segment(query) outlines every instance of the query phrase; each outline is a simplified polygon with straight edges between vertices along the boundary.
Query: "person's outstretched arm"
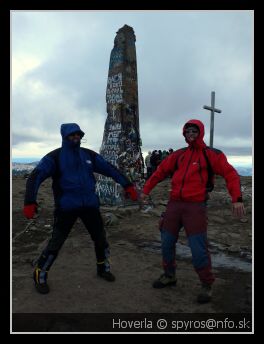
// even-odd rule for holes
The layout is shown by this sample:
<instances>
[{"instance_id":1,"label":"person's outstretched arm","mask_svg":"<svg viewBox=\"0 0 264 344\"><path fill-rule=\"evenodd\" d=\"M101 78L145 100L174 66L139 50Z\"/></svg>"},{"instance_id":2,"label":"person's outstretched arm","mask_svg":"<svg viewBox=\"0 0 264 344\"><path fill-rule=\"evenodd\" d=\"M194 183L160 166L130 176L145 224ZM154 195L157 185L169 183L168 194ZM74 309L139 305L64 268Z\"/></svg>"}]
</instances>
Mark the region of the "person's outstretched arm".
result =
<instances>
[{"instance_id":1,"label":"person's outstretched arm","mask_svg":"<svg viewBox=\"0 0 264 344\"><path fill-rule=\"evenodd\" d=\"M146 182L144 186L140 197L143 202L148 196L152 189L160 182L170 175L175 171L176 163L178 157L182 154L182 150L177 150L162 161L159 165L157 169Z\"/></svg>"},{"instance_id":2,"label":"person's outstretched arm","mask_svg":"<svg viewBox=\"0 0 264 344\"><path fill-rule=\"evenodd\" d=\"M245 210L243 202L241 189L240 178L237 172L233 166L229 164L225 155L221 150L216 150L209 156L211 157L210 162L212 164L213 172L221 176L225 179L227 188L232 200L232 211L235 216L240 217L245 216Z\"/></svg>"},{"instance_id":3,"label":"person's outstretched arm","mask_svg":"<svg viewBox=\"0 0 264 344\"><path fill-rule=\"evenodd\" d=\"M56 168L54 159L52 159L48 154L42 158L38 165L34 169L29 176L27 180L26 187L24 202L24 207L23 212L25 216L29 219L33 218L33 217L37 210L37 194L40 186L43 181L49 177L54 173Z\"/></svg>"}]
</instances>

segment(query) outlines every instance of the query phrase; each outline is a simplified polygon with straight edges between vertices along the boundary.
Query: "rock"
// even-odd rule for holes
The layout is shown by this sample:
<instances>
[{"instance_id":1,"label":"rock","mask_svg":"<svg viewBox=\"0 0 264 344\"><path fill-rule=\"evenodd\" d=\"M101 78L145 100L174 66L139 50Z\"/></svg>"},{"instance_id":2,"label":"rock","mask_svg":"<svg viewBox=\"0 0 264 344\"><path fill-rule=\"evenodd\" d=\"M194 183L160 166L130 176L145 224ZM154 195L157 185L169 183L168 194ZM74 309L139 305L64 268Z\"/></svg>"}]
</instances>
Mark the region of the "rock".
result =
<instances>
[{"instance_id":1,"label":"rock","mask_svg":"<svg viewBox=\"0 0 264 344\"><path fill-rule=\"evenodd\" d=\"M233 245L227 248L228 252L235 253L240 252L240 248L236 245Z\"/></svg>"},{"instance_id":2,"label":"rock","mask_svg":"<svg viewBox=\"0 0 264 344\"><path fill-rule=\"evenodd\" d=\"M145 217L149 217L150 219L151 215L152 214L146 213L141 213L141 216Z\"/></svg>"},{"instance_id":3,"label":"rock","mask_svg":"<svg viewBox=\"0 0 264 344\"><path fill-rule=\"evenodd\" d=\"M116 217L120 219L121 219L125 218L125 214L123 214L115 213Z\"/></svg>"},{"instance_id":4,"label":"rock","mask_svg":"<svg viewBox=\"0 0 264 344\"><path fill-rule=\"evenodd\" d=\"M235 241L239 241L240 237L241 237L239 233L228 233L229 238Z\"/></svg>"},{"instance_id":5,"label":"rock","mask_svg":"<svg viewBox=\"0 0 264 344\"><path fill-rule=\"evenodd\" d=\"M118 225L119 221L117 217L117 216L112 213L105 213L104 215L103 213L104 221L106 226L113 226Z\"/></svg>"},{"instance_id":6,"label":"rock","mask_svg":"<svg viewBox=\"0 0 264 344\"><path fill-rule=\"evenodd\" d=\"M240 222L244 223L248 222L248 218L244 217L242 218L240 218Z\"/></svg>"},{"instance_id":7,"label":"rock","mask_svg":"<svg viewBox=\"0 0 264 344\"><path fill-rule=\"evenodd\" d=\"M114 212L118 210L118 207L116 206L111 206L113 207L107 206L101 206L100 209L103 213L104 211L107 212Z\"/></svg>"},{"instance_id":8,"label":"rock","mask_svg":"<svg viewBox=\"0 0 264 344\"><path fill-rule=\"evenodd\" d=\"M222 232L224 233L219 233L218 236L223 240L227 240L228 238L228 233L226 233Z\"/></svg>"},{"instance_id":9,"label":"rock","mask_svg":"<svg viewBox=\"0 0 264 344\"><path fill-rule=\"evenodd\" d=\"M210 242L209 244L209 248L210 246L212 250L212 248L215 249L217 252L217 250L224 251L226 250L226 247L221 244L213 242Z\"/></svg>"},{"instance_id":10,"label":"rock","mask_svg":"<svg viewBox=\"0 0 264 344\"><path fill-rule=\"evenodd\" d=\"M247 253L246 257L245 257L248 262L252 262L252 255L248 254Z\"/></svg>"},{"instance_id":11,"label":"rock","mask_svg":"<svg viewBox=\"0 0 264 344\"><path fill-rule=\"evenodd\" d=\"M144 205L141 210L141 213L148 213L154 208L150 205Z\"/></svg>"},{"instance_id":12,"label":"rock","mask_svg":"<svg viewBox=\"0 0 264 344\"><path fill-rule=\"evenodd\" d=\"M250 194L243 194L243 198L244 202L246 201L247 202L251 202L252 198L252 195Z\"/></svg>"},{"instance_id":13,"label":"rock","mask_svg":"<svg viewBox=\"0 0 264 344\"><path fill-rule=\"evenodd\" d=\"M214 222L223 224L226 223L226 220L222 217L215 215L209 215L209 219L208 217L209 222L212 222L210 223Z\"/></svg>"},{"instance_id":14,"label":"rock","mask_svg":"<svg viewBox=\"0 0 264 344\"><path fill-rule=\"evenodd\" d=\"M151 209L151 211L150 209L148 213L155 216L160 217L162 212L163 211L161 211L157 209Z\"/></svg>"},{"instance_id":15,"label":"rock","mask_svg":"<svg viewBox=\"0 0 264 344\"><path fill-rule=\"evenodd\" d=\"M241 259L242 258L246 258L248 254L247 252L241 251L240 254Z\"/></svg>"},{"instance_id":16,"label":"rock","mask_svg":"<svg viewBox=\"0 0 264 344\"><path fill-rule=\"evenodd\" d=\"M118 214L118 213L124 216L125 216L132 215L130 214L134 211L132 209L128 208L119 208L116 213Z\"/></svg>"},{"instance_id":17,"label":"rock","mask_svg":"<svg viewBox=\"0 0 264 344\"><path fill-rule=\"evenodd\" d=\"M243 252L245 250L246 251L250 250L250 247L248 246L240 246L240 248Z\"/></svg>"},{"instance_id":18,"label":"rock","mask_svg":"<svg viewBox=\"0 0 264 344\"><path fill-rule=\"evenodd\" d=\"M252 207L250 206L245 206L245 210L247 214L251 214L252 212Z\"/></svg>"},{"instance_id":19,"label":"rock","mask_svg":"<svg viewBox=\"0 0 264 344\"><path fill-rule=\"evenodd\" d=\"M167 206L168 202L168 200L162 200L157 203L164 206Z\"/></svg>"},{"instance_id":20,"label":"rock","mask_svg":"<svg viewBox=\"0 0 264 344\"><path fill-rule=\"evenodd\" d=\"M244 259L249 262L253 261L252 260L252 255L251 254L247 252L241 251L240 253L240 257Z\"/></svg>"}]
</instances>

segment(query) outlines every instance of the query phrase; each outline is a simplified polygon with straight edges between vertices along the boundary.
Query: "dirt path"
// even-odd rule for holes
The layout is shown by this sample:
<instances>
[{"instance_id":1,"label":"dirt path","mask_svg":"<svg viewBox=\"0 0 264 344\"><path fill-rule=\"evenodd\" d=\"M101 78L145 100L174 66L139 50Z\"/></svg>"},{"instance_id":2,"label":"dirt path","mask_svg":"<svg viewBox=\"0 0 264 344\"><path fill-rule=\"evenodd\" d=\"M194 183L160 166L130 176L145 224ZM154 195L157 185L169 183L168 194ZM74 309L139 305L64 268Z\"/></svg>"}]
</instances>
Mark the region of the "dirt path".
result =
<instances>
[{"instance_id":1,"label":"dirt path","mask_svg":"<svg viewBox=\"0 0 264 344\"><path fill-rule=\"evenodd\" d=\"M158 226L159 213L164 210L169 190L169 180L160 183L152 193L155 206L151 213L143 213L135 206L128 209L111 209L112 225L106 227L111 250L111 262L112 270L117 280L113 283L102 280L96 276L95 255L92 241L81 222L77 221L49 274L49 283L51 291L48 295L40 295L34 290L31 261L38 256L51 232L53 203L50 188L50 181L46 181L41 187L38 199L41 207L37 218L30 222L22 217L22 209L25 181L22 177L13 179L13 234L12 303L13 313L231 313L244 313L251 312L251 272L235 268L213 267L216 278L213 291L214 295L211 303L203 305L196 304L196 298L200 285L197 275L193 269L190 258L178 255L177 286L158 290L152 288L151 283L161 274L161 259ZM246 195L247 218L243 222L232 218L230 211L230 201L224 187L223 181L219 179L208 210L209 218L208 235L213 252L250 262L251 246L251 178L242 177ZM105 220L109 219L109 209L102 207L102 213ZM179 242L184 246L186 242L185 233L181 232Z\"/></svg>"}]
</instances>

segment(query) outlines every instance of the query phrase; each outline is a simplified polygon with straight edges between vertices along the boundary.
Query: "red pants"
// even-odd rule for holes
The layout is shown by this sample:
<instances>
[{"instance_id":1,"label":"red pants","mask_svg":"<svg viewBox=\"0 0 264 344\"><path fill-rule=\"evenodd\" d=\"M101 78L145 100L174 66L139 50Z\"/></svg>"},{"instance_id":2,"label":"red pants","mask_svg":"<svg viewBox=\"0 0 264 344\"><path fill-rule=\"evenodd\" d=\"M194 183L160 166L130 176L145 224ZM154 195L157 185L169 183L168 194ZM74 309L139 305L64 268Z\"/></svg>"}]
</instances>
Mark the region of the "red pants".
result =
<instances>
[{"instance_id":1,"label":"red pants","mask_svg":"<svg viewBox=\"0 0 264 344\"><path fill-rule=\"evenodd\" d=\"M208 250L207 233L207 211L205 203L186 202L170 200L168 203L164 216L160 224L162 246L163 266L166 272L171 273L175 272L176 263L175 258L175 246L178 239L179 232L182 227L185 229L192 255L192 263L202 283L212 284L215 279L212 272L210 254Z\"/></svg>"}]
</instances>

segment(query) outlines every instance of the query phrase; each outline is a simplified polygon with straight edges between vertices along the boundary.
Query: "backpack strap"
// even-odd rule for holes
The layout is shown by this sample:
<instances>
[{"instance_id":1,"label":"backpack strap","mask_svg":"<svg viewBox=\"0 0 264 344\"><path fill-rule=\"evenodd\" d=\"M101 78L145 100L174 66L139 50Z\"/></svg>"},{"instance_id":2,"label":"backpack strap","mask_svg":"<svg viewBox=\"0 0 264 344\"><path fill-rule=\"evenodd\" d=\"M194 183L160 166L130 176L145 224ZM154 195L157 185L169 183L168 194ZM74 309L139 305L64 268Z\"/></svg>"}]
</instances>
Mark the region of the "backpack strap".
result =
<instances>
[{"instance_id":1,"label":"backpack strap","mask_svg":"<svg viewBox=\"0 0 264 344\"><path fill-rule=\"evenodd\" d=\"M54 177L59 177L61 173L60 168L59 160L59 156L61 149L61 147L54 150L47 154L47 156L51 157L54 160L56 168L56 173L55 171ZM93 151L89 149L85 148L80 148L85 151L90 155L93 166L95 166L95 164L96 152Z\"/></svg>"},{"instance_id":2,"label":"backpack strap","mask_svg":"<svg viewBox=\"0 0 264 344\"><path fill-rule=\"evenodd\" d=\"M47 156L52 158L54 160L55 164L55 175L54 173L53 178L58 178L60 175L61 174L59 160L59 155L61 150L61 146L60 148L58 148L48 153Z\"/></svg>"},{"instance_id":3,"label":"backpack strap","mask_svg":"<svg viewBox=\"0 0 264 344\"><path fill-rule=\"evenodd\" d=\"M214 188L214 173L208 157L206 151L208 149L210 149L211 148L207 146L207 147L203 149L203 154L207 164L208 176L207 185L206 183L206 188L207 192L211 192Z\"/></svg>"}]
</instances>

